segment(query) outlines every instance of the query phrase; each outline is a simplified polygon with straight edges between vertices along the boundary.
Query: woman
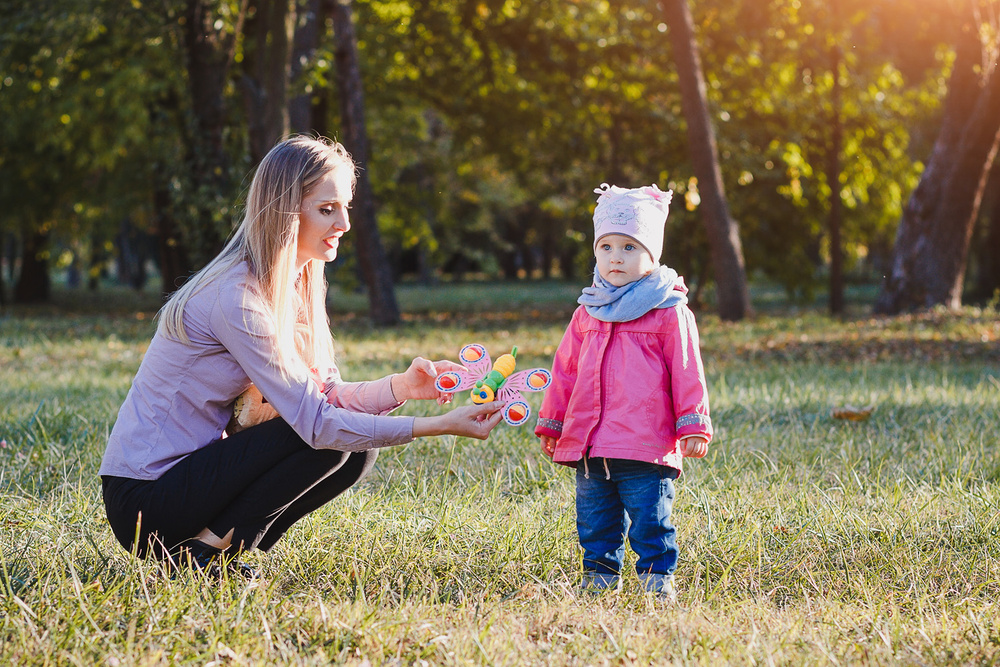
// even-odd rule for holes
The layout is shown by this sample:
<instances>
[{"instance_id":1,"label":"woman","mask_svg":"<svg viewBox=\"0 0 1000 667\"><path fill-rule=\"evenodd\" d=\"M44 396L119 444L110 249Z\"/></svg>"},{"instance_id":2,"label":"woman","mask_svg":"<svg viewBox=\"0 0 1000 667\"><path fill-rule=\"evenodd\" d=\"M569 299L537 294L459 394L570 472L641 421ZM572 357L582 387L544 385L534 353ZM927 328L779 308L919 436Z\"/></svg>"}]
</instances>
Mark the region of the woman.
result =
<instances>
[{"instance_id":1,"label":"woman","mask_svg":"<svg viewBox=\"0 0 1000 667\"><path fill-rule=\"evenodd\" d=\"M353 194L356 166L341 145L326 140L295 136L276 145L261 162L250 186L244 219L222 252L174 293L159 314L158 327L111 432L100 471L108 519L119 543L132 552L219 571L219 562L249 573L231 557L252 548L268 551L293 523L361 480L373 467L379 448L407 443L416 437L447 434L484 439L501 419L500 403L458 408L442 416L416 418L387 416L409 398L448 400L433 387L437 374L460 365L416 358L405 372L370 382L342 382L336 364L326 308L325 263L336 258L341 237L350 229L348 210ZM228 436L224 433L235 399L253 384L281 416Z\"/></svg>"}]
</instances>

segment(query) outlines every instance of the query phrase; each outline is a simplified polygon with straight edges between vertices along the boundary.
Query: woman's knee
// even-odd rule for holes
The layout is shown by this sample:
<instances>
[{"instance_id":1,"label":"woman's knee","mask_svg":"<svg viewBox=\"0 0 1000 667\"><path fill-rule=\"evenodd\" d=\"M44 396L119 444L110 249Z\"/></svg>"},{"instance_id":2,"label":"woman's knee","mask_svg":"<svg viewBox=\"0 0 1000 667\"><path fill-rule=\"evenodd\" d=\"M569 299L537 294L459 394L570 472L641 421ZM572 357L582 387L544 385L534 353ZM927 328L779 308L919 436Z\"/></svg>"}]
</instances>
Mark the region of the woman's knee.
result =
<instances>
[{"instance_id":1,"label":"woman's knee","mask_svg":"<svg viewBox=\"0 0 1000 667\"><path fill-rule=\"evenodd\" d=\"M372 449L370 450L360 451L351 453L346 465L356 472L356 481L363 479L371 472L375 465L378 455L378 449Z\"/></svg>"}]
</instances>

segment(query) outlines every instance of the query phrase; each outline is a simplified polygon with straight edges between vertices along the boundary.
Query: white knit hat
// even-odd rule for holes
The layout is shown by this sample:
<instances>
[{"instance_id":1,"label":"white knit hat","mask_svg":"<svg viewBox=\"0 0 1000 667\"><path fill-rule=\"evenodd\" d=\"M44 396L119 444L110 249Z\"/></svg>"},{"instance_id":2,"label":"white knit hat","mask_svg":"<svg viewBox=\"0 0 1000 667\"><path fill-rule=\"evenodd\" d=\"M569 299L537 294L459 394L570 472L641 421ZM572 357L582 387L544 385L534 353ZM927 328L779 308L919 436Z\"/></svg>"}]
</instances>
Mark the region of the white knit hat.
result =
<instances>
[{"instance_id":1,"label":"white knit hat","mask_svg":"<svg viewBox=\"0 0 1000 667\"><path fill-rule=\"evenodd\" d=\"M664 227L667 218L673 191L662 192L655 184L638 188L629 189L603 183L600 188L594 190L599 196L594 215L595 251L600 238L610 234L621 234L633 238L649 252L655 264L658 264L663 247Z\"/></svg>"}]
</instances>

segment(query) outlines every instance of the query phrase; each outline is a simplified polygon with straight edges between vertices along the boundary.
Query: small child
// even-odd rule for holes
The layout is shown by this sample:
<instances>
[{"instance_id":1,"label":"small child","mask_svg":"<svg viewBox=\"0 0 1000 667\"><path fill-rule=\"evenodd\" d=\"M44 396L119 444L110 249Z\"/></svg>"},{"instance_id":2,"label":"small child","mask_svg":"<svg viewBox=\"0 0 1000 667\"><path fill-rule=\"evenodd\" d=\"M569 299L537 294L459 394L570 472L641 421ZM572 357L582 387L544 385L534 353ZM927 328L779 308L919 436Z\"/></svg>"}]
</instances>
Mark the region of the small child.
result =
<instances>
[{"instance_id":1,"label":"small child","mask_svg":"<svg viewBox=\"0 0 1000 667\"><path fill-rule=\"evenodd\" d=\"M583 552L583 591L597 592L618 587L626 533L637 556L636 570L644 590L674 600L673 580L678 554L675 529L670 520L674 491L673 481L680 475L683 457L704 457L713 433L697 328L687 302L687 289L677 271L658 264L672 191L663 192L655 185L630 190L602 183L594 216L596 266L593 286L584 289L575 312L554 357L553 380L544 397L535 432L546 454L558 463L576 467L578 536Z\"/></svg>"}]
</instances>

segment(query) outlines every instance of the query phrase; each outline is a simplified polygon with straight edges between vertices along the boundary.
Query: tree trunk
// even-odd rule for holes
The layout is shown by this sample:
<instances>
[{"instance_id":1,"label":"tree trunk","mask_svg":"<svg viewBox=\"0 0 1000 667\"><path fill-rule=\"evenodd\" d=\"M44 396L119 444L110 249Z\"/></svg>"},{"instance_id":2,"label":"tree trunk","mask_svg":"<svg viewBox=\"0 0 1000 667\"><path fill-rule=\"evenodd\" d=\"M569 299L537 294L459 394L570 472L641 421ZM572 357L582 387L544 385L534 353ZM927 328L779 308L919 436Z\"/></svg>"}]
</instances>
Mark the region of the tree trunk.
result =
<instances>
[{"instance_id":1,"label":"tree trunk","mask_svg":"<svg viewBox=\"0 0 1000 667\"><path fill-rule=\"evenodd\" d=\"M197 211L192 220L177 221L182 225L187 248L197 266L202 266L220 251L228 234L228 226L219 211L229 208L235 195L230 186L229 163L224 144L225 124L225 89L234 55L236 42L246 14L248 0L241 0L233 25L229 26L213 9L211 0L187 0L181 34L185 55L188 87L194 121L187 155L189 192L188 207Z\"/></svg>"},{"instance_id":2,"label":"tree trunk","mask_svg":"<svg viewBox=\"0 0 1000 667\"><path fill-rule=\"evenodd\" d=\"M373 322L378 325L395 325L401 320L395 297L391 272L377 227L374 196L368 173L368 140L364 117L364 100L353 21L351 0L334 0L333 23L336 42L335 57L341 102L345 146L352 154L360 169L354 201L354 223L360 264L369 293L370 313Z\"/></svg>"},{"instance_id":3,"label":"tree trunk","mask_svg":"<svg viewBox=\"0 0 1000 667\"><path fill-rule=\"evenodd\" d=\"M559 248L558 255L561 276L563 280L571 282L577 280L579 273L579 268L577 265L577 247L568 243L562 243ZM590 280L593 268L593 263L589 268L591 273L585 276L586 280ZM593 255L592 251L589 255Z\"/></svg>"},{"instance_id":4,"label":"tree trunk","mask_svg":"<svg viewBox=\"0 0 1000 667\"><path fill-rule=\"evenodd\" d=\"M958 53L950 79L941 129L926 168L903 213L896 239L889 274L885 279L875 305L876 313L889 314L937 305L955 308L960 306L970 241L987 181L1000 141L1000 75L995 68L979 75L974 68L980 61L979 43L971 30L958 46Z\"/></svg>"},{"instance_id":5,"label":"tree trunk","mask_svg":"<svg viewBox=\"0 0 1000 667\"><path fill-rule=\"evenodd\" d=\"M831 137L827 163L827 182L830 189L830 207L828 221L828 228L830 249L829 306L831 314L837 316L842 314L845 306L844 299L843 254L841 235L843 204L840 192L841 154L842 146L842 119L841 98L842 92L840 83L841 55L839 43L831 46L831 67L832 79L831 102Z\"/></svg>"},{"instance_id":6,"label":"tree trunk","mask_svg":"<svg viewBox=\"0 0 1000 667\"><path fill-rule=\"evenodd\" d=\"M997 194L1000 188L995 186L991 189L993 193L993 201L982 232L982 242L978 244L977 260L978 266L975 294L978 298L987 301L995 298L1000 288L1000 198ZM992 181L1000 187L1000 171L995 163Z\"/></svg>"},{"instance_id":7,"label":"tree trunk","mask_svg":"<svg viewBox=\"0 0 1000 667\"><path fill-rule=\"evenodd\" d=\"M118 281L140 292L145 286L147 280L146 263L148 257L147 232L136 227L129 218L123 218L120 224L119 231L115 238L117 249L117 265Z\"/></svg>"},{"instance_id":8,"label":"tree trunk","mask_svg":"<svg viewBox=\"0 0 1000 667\"><path fill-rule=\"evenodd\" d=\"M5 247L5 234L0 230L0 310L3 310L7 306L5 279L4 276L4 260L6 256Z\"/></svg>"},{"instance_id":9,"label":"tree trunk","mask_svg":"<svg viewBox=\"0 0 1000 667\"><path fill-rule=\"evenodd\" d=\"M171 196L166 187L158 182L154 189L154 221L161 278L161 290L164 300L180 287L190 274L191 267L180 231L173 216L171 205Z\"/></svg>"},{"instance_id":10,"label":"tree trunk","mask_svg":"<svg viewBox=\"0 0 1000 667\"><path fill-rule=\"evenodd\" d=\"M289 133L288 89L291 76L293 34L296 22L296 0L252 0L256 12L249 12L254 17L247 21L244 73L241 80L247 116L251 162L257 165L277 141Z\"/></svg>"},{"instance_id":11,"label":"tree trunk","mask_svg":"<svg viewBox=\"0 0 1000 667\"><path fill-rule=\"evenodd\" d=\"M306 0L299 8L294 36L291 65L291 84L301 87L301 78L306 64L313 59L325 27L325 17L322 0ZM316 103L313 96L319 91L303 90L289 100L288 106L290 130L295 133L307 133L316 131L315 120Z\"/></svg>"},{"instance_id":12,"label":"tree trunk","mask_svg":"<svg viewBox=\"0 0 1000 667\"><path fill-rule=\"evenodd\" d=\"M48 268L49 233L35 229L26 233L23 244L20 276L16 284L13 297L13 304L32 304L47 303L51 297L51 283Z\"/></svg>"},{"instance_id":13,"label":"tree trunk","mask_svg":"<svg viewBox=\"0 0 1000 667\"><path fill-rule=\"evenodd\" d=\"M729 213L722 180L715 137L709 114L704 77L694 33L693 22L687 0L665 0L662 4L664 16L671 35L670 41L673 55L677 65L684 114L687 125L687 138L691 160L702 198L702 217L709 241L717 291L719 315L723 320L738 321L751 314L751 309L746 272L738 226Z\"/></svg>"},{"instance_id":14,"label":"tree trunk","mask_svg":"<svg viewBox=\"0 0 1000 667\"><path fill-rule=\"evenodd\" d=\"M107 269L109 262L109 257L105 247L105 239L103 234L94 234L91 239L90 248L90 255L87 264L86 277L87 275L87 289L91 292L95 292L99 289L101 279L107 275Z\"/></svg>"}]
</instances>

